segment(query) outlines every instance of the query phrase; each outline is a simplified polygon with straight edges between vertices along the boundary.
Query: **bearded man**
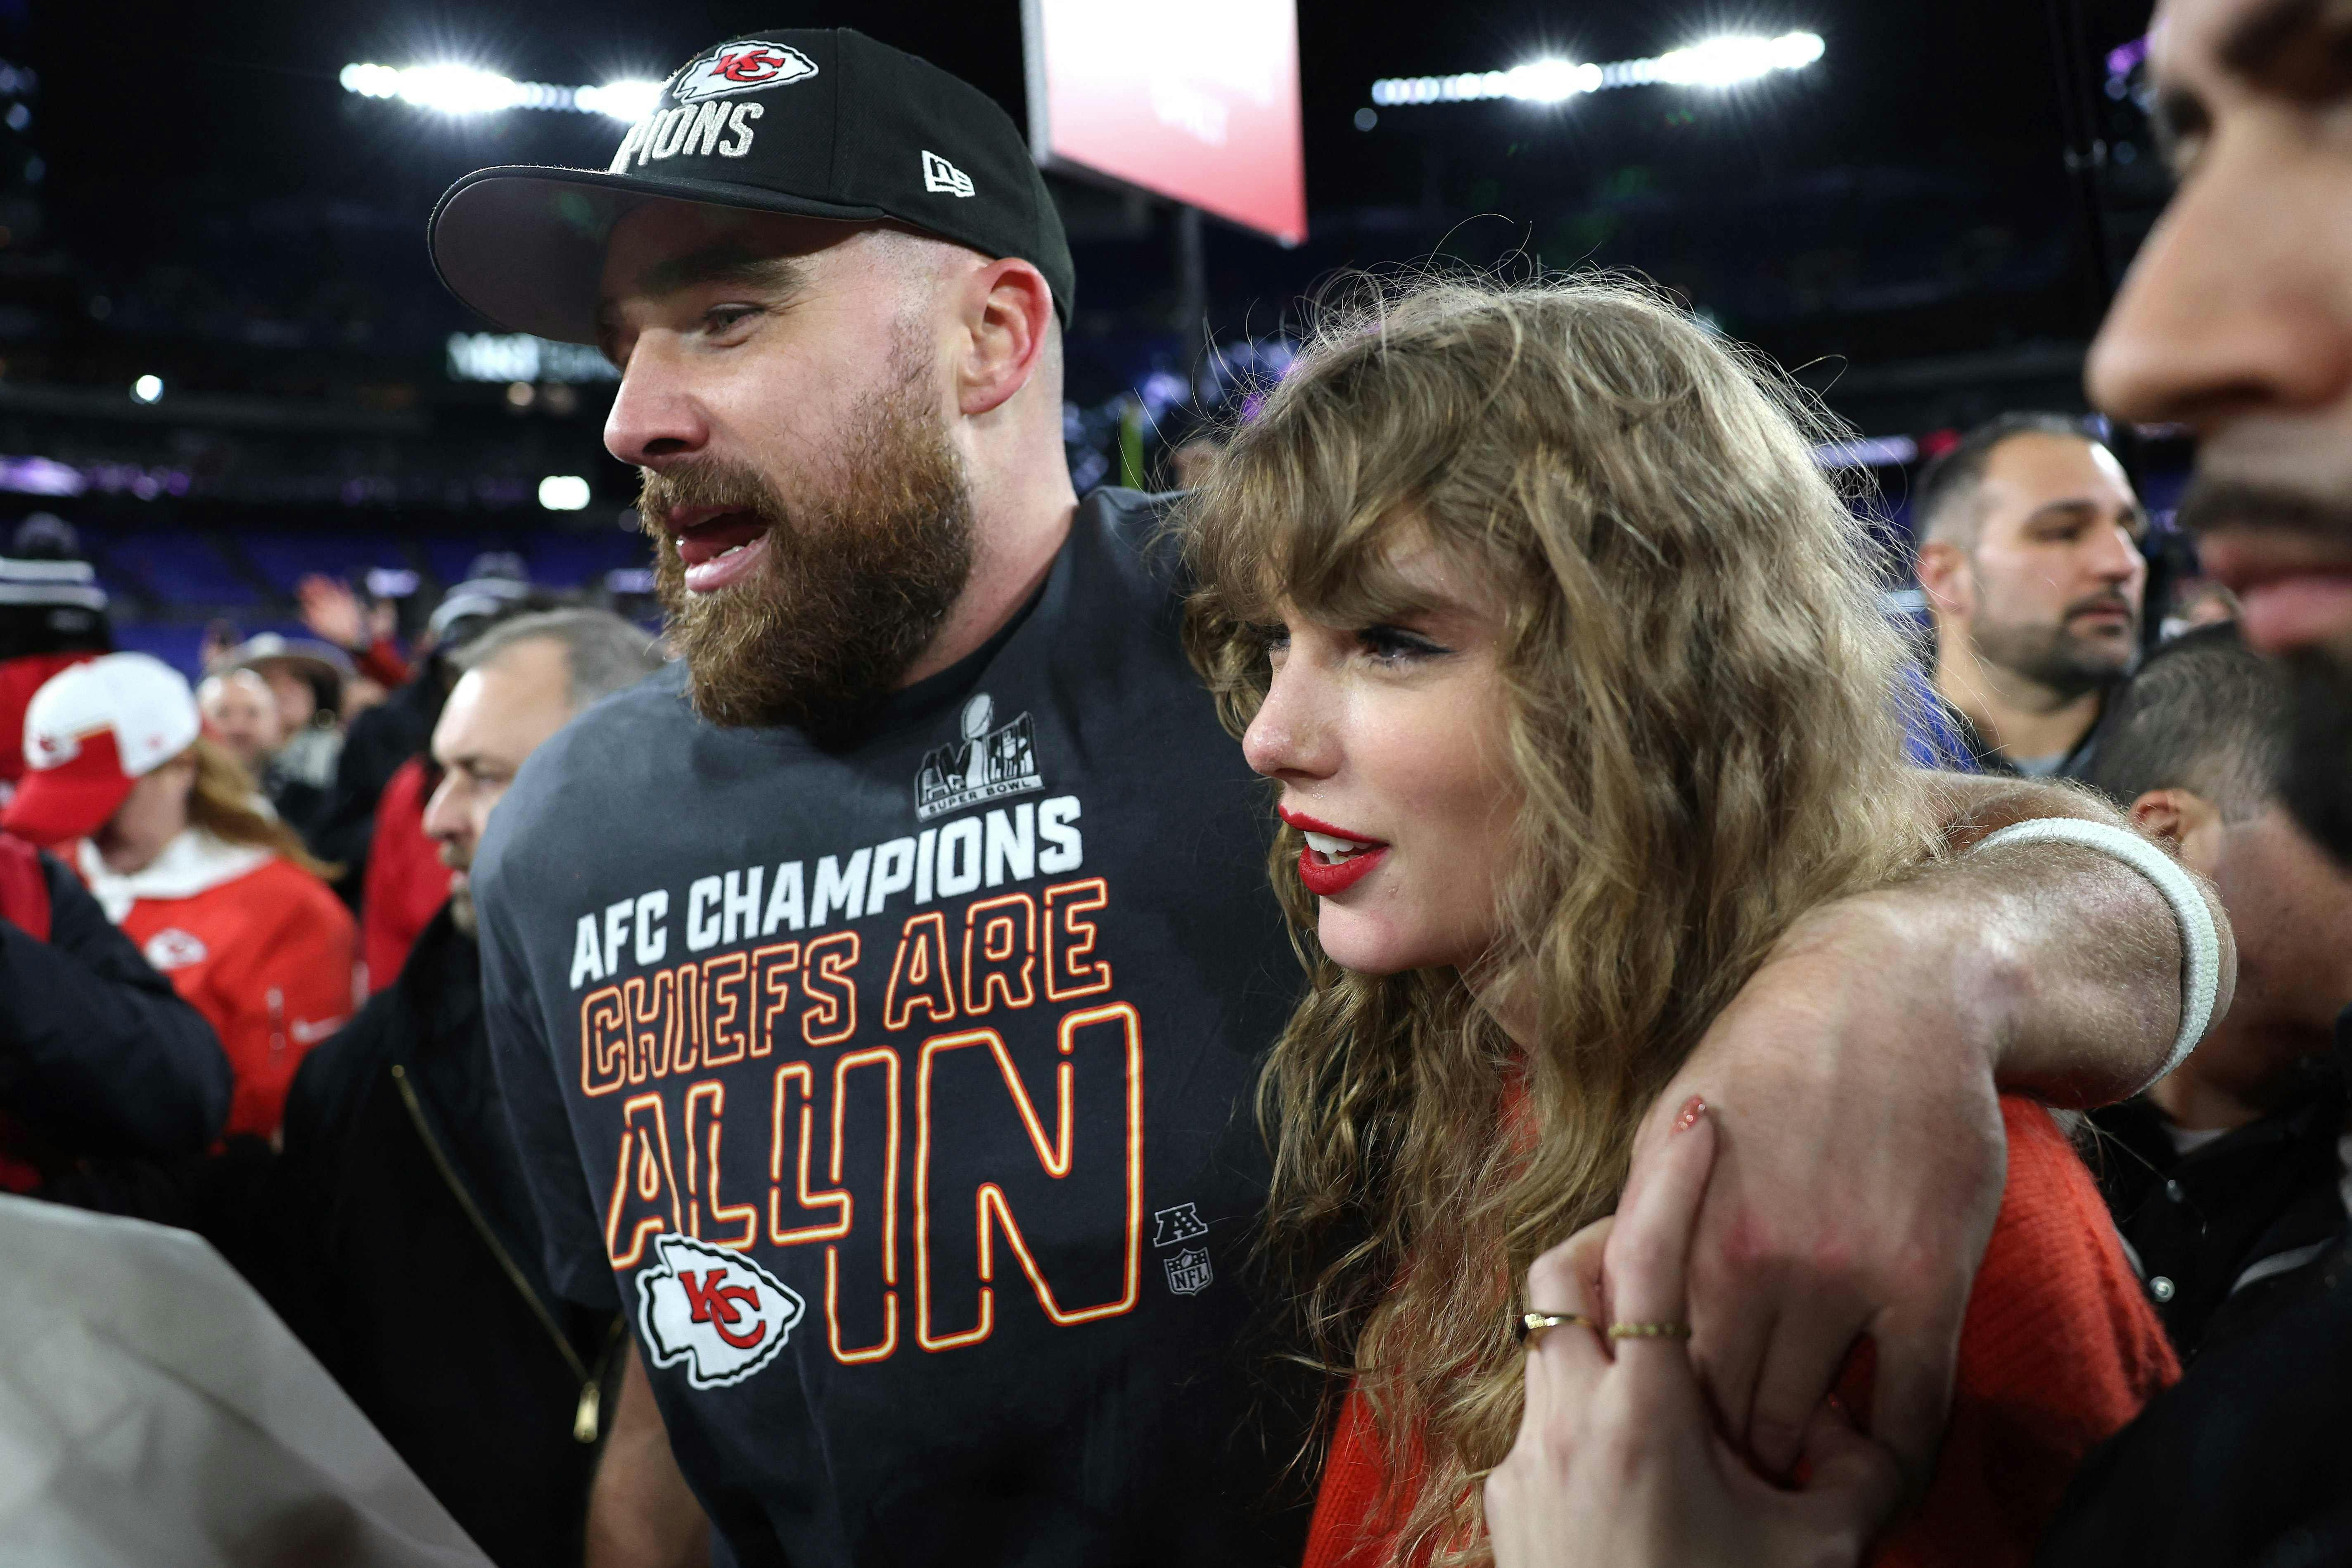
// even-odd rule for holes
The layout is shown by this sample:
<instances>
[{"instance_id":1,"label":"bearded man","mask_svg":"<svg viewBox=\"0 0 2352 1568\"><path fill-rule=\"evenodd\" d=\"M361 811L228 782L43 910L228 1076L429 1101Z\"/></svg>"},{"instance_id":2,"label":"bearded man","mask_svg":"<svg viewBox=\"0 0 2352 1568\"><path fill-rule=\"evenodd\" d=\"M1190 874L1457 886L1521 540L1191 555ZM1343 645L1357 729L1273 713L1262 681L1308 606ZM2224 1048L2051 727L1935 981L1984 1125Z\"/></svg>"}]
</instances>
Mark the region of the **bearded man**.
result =
<instances>
[{"instance_id":1,"label":"bearded man","mask_svg":"<svg viewBox=\"0 0 2352 1568\"><path fill-rule=\"evenodd\" d=\"M1304 1426L1254 1336L1245 1264L1268 1173L1247 1102L1297 982L1263 868L1272 822L1180 647L1181 602L1150 497L1073 491L1062 441L1061 348L1075 279L1054 205L1009 119L964 82L852 32L785 30L728 41L687 63L603 171L493 168L459 182L435 214L435 259L455 293L506 327L601 346L622 370L606 445L639 468L678 666L584 715L532 754L474 861L488 1026L559 1291L628 1315L638 1348L598 1482L590 1559L641 1516L673 1516L678 1471L740 1563L1295 1563L1310 1488L1281 1479ZM1702 1214L1695 1342L1728 1426L1780 1470L1852 1342L1877 1340L1877 1431L1917 1464L1940 1430L1962 1308L2000 1192L1997 1080L2074 1103L2137 1088L2179 1031L2182 949L2169 905L2134 872L2092 851L1988 850L1901 887L1815 912L1810 938L1762 970L1660 1103L1704 1094L1735 1140ZM1958 834L2081 807L2036 786L1953 787Z\"/></svg>"},{"instance_id":2,"label":"bearded man","mask_svg":"<svg viewBox=\"0 0 2352 1568\"><path fill-rule=\"evenodd\" d=\"M2147 528L2145 512L2115 455L2064 416L2011 413L1974 429L1923 472L1913 510L1922 540L1916 569L1936 625L1936 689L1960 719L1973 762L1982 771L2032 776L2082 776L2108 693L2128 674L2136 658L2147 566L2139 548Z\"/></svg>"},{"instance_id":3,"label":"bearded man","mask_svg":"<svg viewBox=\"0 0 2352 1568\"><path fill-rule=\"evenodd\" d=\"M2197 474L2178 516L2197 535L2204 570L2242 597L2241 629L2251 646L2282 658L2293 679L2293 722L2282 792L2296 821L2341 861L2352 866L2352 149L2342 134L2352 100L2352 12L2319 0L2162 0L2151 26L2149 61L2158 140L2179 183L2174 199L2139 252L2090 356L2093 399L2116 417L2186 425L2198 440ZM2314 1262L2306 1285L2231 1343L2209 1345L2183 1379L2084 1472L2041 1557L2052 1564L2344 1563L2352 1552L2352 1256L2340 1240ZM2337 1021L2339 1047L2352 1032L2350 1013Z\"/></svg>"}]
</instances>

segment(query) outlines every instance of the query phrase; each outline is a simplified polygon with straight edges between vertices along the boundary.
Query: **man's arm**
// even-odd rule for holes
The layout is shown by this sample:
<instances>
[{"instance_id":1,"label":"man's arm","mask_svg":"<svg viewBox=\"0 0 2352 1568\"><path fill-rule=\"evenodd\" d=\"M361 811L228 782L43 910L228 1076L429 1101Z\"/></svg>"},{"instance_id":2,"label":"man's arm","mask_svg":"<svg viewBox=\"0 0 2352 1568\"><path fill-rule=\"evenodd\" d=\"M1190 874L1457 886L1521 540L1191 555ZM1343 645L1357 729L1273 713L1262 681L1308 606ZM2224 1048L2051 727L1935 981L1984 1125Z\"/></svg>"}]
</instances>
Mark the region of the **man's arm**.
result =
<instances>
[{"instance_id":1,"label":"man's arm","mask_svg":"<svg viewBox=\"0 0 2352 1568\"><path fill-rule=\"evenodd\" d=\"M1727 1432L1775 1475L1794 1463L1804 1430L1858 1336L1871 1335L1878 1350L1871 1428L1920 1479L1930 1468L1948 1407L1961 1317L2004 1190L2007 1153L1996 1094L2004 1088L2074 1107L2129 1095L2160 1070L2179 1027L2182 946L2171 906L2142 875L2112 858L2072 846L2030 845L1960 854L1895 885L1825 906L1802 919L1717 1021L1643 1125L1628 1201L1661 1152L1676 1108L1696 1093L1720 1116L1721 1146L1706 1196L1690 1273L1695 1356ZM2035 817L2073 816L2124 825L2098 797L2063 784L1935 775L1926 784L1952 848L1964 850L2000 827ZM2234 977L2234 955L2224 934L2222 1005Z\"/></svg>"},{"instance_id":2,"label":"man's arm","mask_svg":"<svg viewBox=\"0 0 2352 1568\"><path fill-rule=\"evenodd\" d=\"M230 1106L231 1071L210 1025L145 962L135 944L109 921L94 899L62 864L44 855L40 861L50 906L50 931L45 942L0 918L0 1089L16 1113L78 1153L174 1159L196 1153L218 1135Z\"/></svg>"},{"instance_id":3,"label":"man's arm","mask_svg":"<svg viewBox=\"0 0 2352 1568\"><path fill-rule=\"evenodd\" d=\"M634 1346L625 1360L611 1427L591 1489L583 1558L585 1568L706 1568L709 1561L709 1525L677 1464L639 1352Z\"/></svg>"}]
</instances>

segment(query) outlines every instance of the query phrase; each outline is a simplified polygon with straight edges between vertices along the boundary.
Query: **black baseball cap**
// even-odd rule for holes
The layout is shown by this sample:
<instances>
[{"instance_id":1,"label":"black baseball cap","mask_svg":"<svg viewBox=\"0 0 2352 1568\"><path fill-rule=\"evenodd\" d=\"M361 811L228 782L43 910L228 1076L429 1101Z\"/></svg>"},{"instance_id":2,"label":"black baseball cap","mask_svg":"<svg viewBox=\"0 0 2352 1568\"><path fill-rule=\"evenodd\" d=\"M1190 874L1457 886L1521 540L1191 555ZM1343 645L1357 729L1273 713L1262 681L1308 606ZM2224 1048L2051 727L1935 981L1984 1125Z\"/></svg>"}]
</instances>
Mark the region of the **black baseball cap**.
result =
<instances>
[{"instance_id":1,"label":"black baseball cap","mask_svg":"<svg viewBox=\"0 0 2352 1568\"><path fill-rule=\"evenodd\" d=\"M1075 272L1059 216L1011 117L978 89L926 61L849 29L770 29L731 39L698 54L665 81L656 107L626 131L605 170L504 165L473 172L445 193L429 221L429 245L438 276L461 300L499 325L559 341L593 344L604 251L614 224L650 197L857 223L893 220L992 257L1026 259L1046 278L1063 324L1068 324Z\"/></svg>"}]
</instances>

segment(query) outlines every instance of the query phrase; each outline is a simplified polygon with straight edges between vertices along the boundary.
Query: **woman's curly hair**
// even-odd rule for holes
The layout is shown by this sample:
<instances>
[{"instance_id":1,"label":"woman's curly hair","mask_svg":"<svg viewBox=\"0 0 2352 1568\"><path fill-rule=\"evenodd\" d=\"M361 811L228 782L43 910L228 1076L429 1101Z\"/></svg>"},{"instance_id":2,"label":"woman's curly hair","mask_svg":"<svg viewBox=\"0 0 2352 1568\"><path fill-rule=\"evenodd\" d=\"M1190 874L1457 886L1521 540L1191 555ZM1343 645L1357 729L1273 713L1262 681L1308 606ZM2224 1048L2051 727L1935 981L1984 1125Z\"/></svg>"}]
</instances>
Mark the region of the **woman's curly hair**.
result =
<instances>
[{"instance_id":1,"label":"woman's curly hair","mask_svg":"<svg viewBox=\"0 0 2352 1568\"><path fill-rule=\"evenodd\" d=\"M1523 1382L1510 1323L1533 1258L1615 1206L1638 1119L1796 917L1824 901L1884 881L1940 852L1903 752L1904 646L1879 609L1876 546L1812 456L1831 424L1787 378L1643 285L1587 275L1507 285L1481 279L1369 282L1322 318L1297 363L1218 456L1181 524L1197 584L1187 626L1192 654L1237 733L1266 696L1266 625L1284 615L1357 626L1396 613L1395 552L1425 542L1505 604L1499 645L1511 766L1523 800L1502 911L1503 947L1481 966L1477 994L1514 995L1541 1044L1522 1052L1452 969L1374 976L1341 970L1316 944L1314 903L1297 876L1297 834L1284 829L1270 863L1310 984L1265 1067L1259 1105L1276 1151L1267 1252L1298 1291L1313 1355L1364 1392L1383 1437L1391 1486L1398 1563L1486 1561L1478 1484L1514 1440Z\"/></svg>"}]
</instances>

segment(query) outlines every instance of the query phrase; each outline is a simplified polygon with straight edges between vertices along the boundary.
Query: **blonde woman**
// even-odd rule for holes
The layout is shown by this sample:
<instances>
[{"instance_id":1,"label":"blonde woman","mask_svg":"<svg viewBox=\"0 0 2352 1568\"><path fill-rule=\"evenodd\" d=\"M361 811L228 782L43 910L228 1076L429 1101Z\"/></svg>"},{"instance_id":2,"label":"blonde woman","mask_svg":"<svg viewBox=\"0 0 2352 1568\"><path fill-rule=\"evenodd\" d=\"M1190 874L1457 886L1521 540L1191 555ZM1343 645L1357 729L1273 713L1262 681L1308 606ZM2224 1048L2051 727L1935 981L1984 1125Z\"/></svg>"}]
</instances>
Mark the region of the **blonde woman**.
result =
<instances>
[{"instance_id":1,"label":"blonde woman","mask_svg":"<svg viewBox=\"0 0 2352 1568\"><path fill-rule=\"evenodd\" d=\"M1311 982L1267 1066L1261 1104L1277 1144L1270 1255L1293 1273L1318 1354L1349 1377L1307 1558L1317 1568L1488 1561L1481 1487L1515 1444L1529 1372L1511 1326L1525 1313L1574 1311L1522 1286L1537 1257L1616 1206L1637 1129L1656 1096L1768 953L1802 946L1808 912L1949 857L1935 789L1903 760L1903 647L1879 615L1864 536L1814 463L1799 395L1655 296L1604 279L1511 287L1441 282L1383 294L1327 321L1299 363L1214 464L1192 508L1193 650L1287 824L1272 867ZM1877 1546L1880 1562L2021 1563L2074 1464L2178 1372L2084 1170L2042 1107L2005 1096L2010 1184L1962 1331L1955 1415L1921 1512ZM1804 1452L1857 1498L1858 1437L1821 1417ZM1736 1154L1741 1106L1684 1114ZM1870 1410L1867 1347L1848 1366L1849 1404ZM1846 1529L1851 1556L1876 1519Z\"/></svg>"},{"instance_id":2,"label":"blonde woman","mask_svg":"<svg viewBox=\"0 0 2352 1568\"><path fill-rule=\"evenodd\" d=\"M0 826L41 845L76 846L69 859L110 917L215 1028L236 1080L226 1132L275 1136L286 1094L303 1056L345 1023L354 1006L355 923L298 837L262 804L243 767L216 742L203 737L196 700L184 678L149 655L110 654L53 677L26 709L26 752L29 770Z\"/></svg>"}]
</instances>

